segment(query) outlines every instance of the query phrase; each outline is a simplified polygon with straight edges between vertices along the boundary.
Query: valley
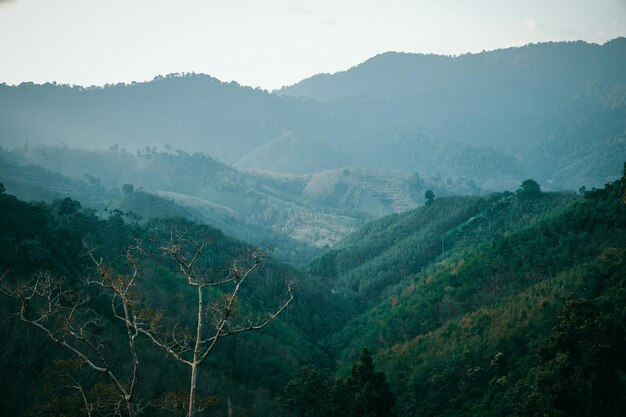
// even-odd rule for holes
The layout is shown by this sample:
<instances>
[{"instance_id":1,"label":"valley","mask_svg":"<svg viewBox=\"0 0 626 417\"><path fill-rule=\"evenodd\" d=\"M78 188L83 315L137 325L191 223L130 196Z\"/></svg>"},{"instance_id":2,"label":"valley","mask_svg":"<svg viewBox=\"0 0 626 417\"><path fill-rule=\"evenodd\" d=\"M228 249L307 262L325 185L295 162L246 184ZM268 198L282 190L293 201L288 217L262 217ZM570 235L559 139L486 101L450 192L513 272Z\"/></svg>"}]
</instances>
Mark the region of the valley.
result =
<instances>
[{"instance_id":1,"label":"valley","mask_svg":"<svg viewBox=\"0 0 626 417\"><path fill-rule=\"evenodd\" d=\"M620 416L626 407L626 39L618 38L601 45L582 42L550 42L456 56L387 52L336 74L321 74L271 92L194 73L160 75L151 81L94 87L26 83L0 86L0 374L13 376L0 379L0 415L179 416L373 417L452 416Z\"/></svg>"}]
</instances>

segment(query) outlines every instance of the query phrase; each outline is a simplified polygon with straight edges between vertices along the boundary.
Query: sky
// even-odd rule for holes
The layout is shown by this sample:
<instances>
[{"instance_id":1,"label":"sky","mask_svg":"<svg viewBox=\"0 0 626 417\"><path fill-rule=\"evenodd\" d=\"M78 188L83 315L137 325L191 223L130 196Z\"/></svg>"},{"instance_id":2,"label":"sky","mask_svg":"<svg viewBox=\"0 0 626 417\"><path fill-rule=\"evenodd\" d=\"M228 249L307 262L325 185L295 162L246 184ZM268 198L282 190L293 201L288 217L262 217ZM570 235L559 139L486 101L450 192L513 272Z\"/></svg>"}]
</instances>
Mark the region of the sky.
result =
<instances>
[{"instance_id":1,"label":"sky","mask_svg":"<svg viewBox=\"0 0 626 417\"><path fill-rule=\"evenodd\" d=\"M599 44L626 34L626 0L257 0L0 0L0 83L16 84L25 81L88 85L149 80L160 74L190 72L205 73L224 81L235 81L241 84L271 90L292 84L318 73L332 73L345 70L379 53L395 51L457 55L548 41L583 40Z\"/></svg>"}]
</instances>

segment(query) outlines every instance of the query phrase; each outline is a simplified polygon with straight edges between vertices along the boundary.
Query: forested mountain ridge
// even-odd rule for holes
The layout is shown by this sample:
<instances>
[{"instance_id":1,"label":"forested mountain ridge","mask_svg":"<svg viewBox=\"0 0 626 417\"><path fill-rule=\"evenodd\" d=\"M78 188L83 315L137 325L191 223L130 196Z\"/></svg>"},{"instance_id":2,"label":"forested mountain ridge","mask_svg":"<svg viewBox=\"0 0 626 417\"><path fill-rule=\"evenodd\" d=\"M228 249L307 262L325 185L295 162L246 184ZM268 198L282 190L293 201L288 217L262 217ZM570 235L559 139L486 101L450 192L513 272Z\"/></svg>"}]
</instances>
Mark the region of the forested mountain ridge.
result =
<instances>
[{"instance_id":1,"label":"forested mountain ridge","mask_svg":"<svg viewBox=\"0 0 626 417\"><path fill-rule=\"evenodd\" d=\"M399 397L395 410L401 416L538 415L620 415L626 407L626 362L625 316L626 178L584 193L583 198L565 194L525 193L523 188L516 192L465 200L465 212L448 209L448 222L418 224L421 217L437 216L436 211L460 205L459 201L440 201L407 214L389 216L367 226L328 255L314 262L311 269L338 285L339 293L348 299L358 298L359 291L370 292L368 302L378 294L378 304L354 304L355 311L363 311L325 342L336 350L340 368L352 362L364 345L377 352L377 363L385 370L393 392ZM414 249L423 257L429 248L405 237L421 233L430 237L432 253L430 260L420 262L411 255ZM385 253L389 241L393 243L390 254ZM442 238L449 247L440 247Z\"/></svg>"},{"instance_id":2,"label":"forested mountain ridge","mask_svg":"<svg viewBox=\"0 0 626 417\"><path fill-rule=\"evenodd\" d=\"M329 170L312 175L280 176L240 171L205 155L147 147L133 154L117 148L102 150L75 149L64 146L29 146L11 151L0 149L0 174L9 192L25 199L51 202L55 199L70 196L97 210L119 210L123 213L132 212L139 221L165 216L181 216L217 227L228 235L253 243L274 246L276 256L294 263L305 263L325 246L331 246L365 222L383 215L408 209L422 203L425 189L433 189L439 195L480 192L472 181L450 182L434 178L421 178L416 174L408 175L395 171L376 171L360 169Z\"/></svg>"},{"instance_id":3,"label":"forested mountain ridge","mask_svg":"<svg viewBox=\"0 0 626 417\"><path fill-rule=\"evenodd\" d=\"M626 40L619 38L602 45L574 42L547 43L453 57L391 53L379 55L345 72L315 77L274 93L222 82L206 75L189 74L160 77L150 82L89 88L25 83L18 86L0 85L0 133L4 145L13 148L37 144L105 149L118 144L132 152L147 146L205 153L240 169L289 174L311 174L332 169L352 168L393 170L451 182L472 180L479 189L494 190L510 189L529 176L553 190L602 185L619 174L626 151L625 138Z\"/></svg>"},{"instance_id":4,"label":"forested mountain ridge","mask_svg":"<svg viewBox=\"0 0 626 417\"><path fill-rule=\"evenodd\" d=\"M80 203L69 198L55 201L52 205L23 202L6 193L3 185L0 190L0 247L2 338L0 345L0 367L2 375L14 375L11 379L3 378L0 411L3 415L17 415L21 412L45 412L82 413L80 395L70 386L65 390L64 378L74 378L95 407L106 407L114 389L106 378L100 379L85 366L73 364L77 357L60 343L55 344L38 329L19 322L19 302L6 295L19 293L37 280L43 287L33 287L31 316L38 314L35 295L47 291L41 277L51 277L62 286L59 300L53 302L51 315L40 321L73 344L69 331L64 334L55 316L56 304L83 299L77 306L76 327L85 315L94 316L86 325L94 328L87 335L102 344L97 350L106 354L114 372L123 372L131 366L124 354L124 344L105 292L99 291L96 278L101 271L90 259L88 250L120 274L118 280L132 272L129 261L140 261L140 276L131 287L135 301L134 307L151 306L166 323L174 323L179 329L178 337L186 337L182 329L193 321L193 298L179 271L162 251L176 234L181 233L185 242L202 241L209 245L200 258L207 275L218 280L227 273L235 260L242 268L252 250L251 246L225 237L219 230L182 219L158 219L139 225L125 222L121 212L113 210L107 218L95 217L93 209L83 209ZM315 340L338 325L323 319L325 312L331 310L336 317L346 315L344 309L333 301L327 290L291 268L268 258L241 293L237 308L246 320L265 319L264 310L271 311L284 298L287 284L299 295L263 334L238 337L239 343L230 338L224 339L209 358L211 365L199 379L201 395L221 399L219 405L213 399L209 403L214 411L233 405L236 409L256 409L256 415L269 415L273 409L280 415L281 405L275 398L297 366L308 363L327 363L326 355L315 346ZM154 415L171 415L167 405L185 386L189 375L145 339L136 343L141 370L137 391L138 403L144 402ZM219 304L220 292L215 289L207 295ZM130 259L124 254L130 248L137 248Z\"/></svg>"},{"instance_id":5,"label":"forested mountain ridge","mask_svg":"<svg viewBox=\"0 0 626 417\"><path fill-rule=\"evenodd\" d=\"M343 73L318 76L272 93L197 74L173 74L147 82L84 88L52 84L0 85L0 374L15 377L0 379L0 415L185 415L193 400L193 376L199 373L196 415L277 417L544 416L619 417L626 413L626 165L622 179L615 181L626 158L626 38L599 45L577 42L546 43L453 57L385 52ZM69 340L96 356L92 363L68 347ZM205 357L192 347L195 333L198 346L210 346ZM267 257L266 246L274 247L276 259ZM205 314L197 310L207 298Z\"/></svg>"},{"instance_id":6,"label":"forested mountain ridge","mask_svg":"<svg viewBox=\"0 0 626 417\"><path fill-rule=\"evenodd\" d=\"M1 85L0 99L3 117L0 122L6 145L22 146L25 142L86 147L105 149L116 144L131 147L132 152L139 147L173 145L187 151L210 150L212 155L231 163L252 148L260 145L280 132L271 123L279 114L287 110L292 101L276 100L266 92L240 86L236 83L225 83L208 76L191 74L184 77L175 76L159 77L149 83L118 84L99 88L88 88L51 84L39 85L24 83L16 87ZM229 148L221 152L220 144Z\"/></svg>"},{"instance_id":7,"label":"forested mountain ridge","mask_svg":"<svg viewBox=\"0 0 626 417\"><path fill-rule=\"evenodd\" d=\"M624 142L626 82L626 38L619 38L600 46L582 42L537 44L453 57L392 52L379 55L344 72L318 75L280 90L280 94L323 101L337 113L345 113L358 120L377 120L384 116L387 126L393 126L393 132L382 130L370 125L364 128L358 143L374 151L368 156L361 156L360 163L373 162L372 157L381 154L398 166L407 166L409 154L420 173L438 171L449 153L444 151L436 159L419 155L435 143L461 144L473 147L475 153L488 162L487 151L504 153L495 160L504 160L504 155L512 157L515 163L509 163L499 176L516 177L520 172L561 189L589 183L587 178L598 175L598 161L602 160L612 165L613 175L607 171L602 184L618 174L626 149ZM609 162L608 151L621 155ZM391 146L397 146L403 154L394 151Z\"/></svg>"},{"instance_id":8,"label":"forested mountain ridge","mask_svg":"<svg viewBox=\"0 0 626 417\"><path fill-rule=\"evenodd\" d=\"M297 415L304 409L312 416L351 412L354 403L336 396L336 390L349 390L364 366L378 387L367 395L377 396L399 416L531 415L560 412L583 416L620 416L625 408L626 328L625 304L626 178L583 193L543 193L534 181L525 181L519 190L480 197L437 198L424 207L371 222L310 266L311 277L272 261L259 271L258 285L245 293L250 310L279 300L284 277L297 281L294 302L273 326L251 337L227 340L202 370L201 390L218 398L207 399L210 413L226 416L228 403L248 415ZM130 245L143 242L141 291L146 301L185 322L192 320L185 306L167 300L188 296L170 262L158 256L160 241L169 239L173 227L211 240L210 270L217 273L249 246L227 239L218 230L179 219L154 220L142 225L125 222L118 210L101 219L72 199L58 200L51 205L21 202L3 191L0 195L0 264L6 273L3 284L23 281L42 268L66 276L71 289L97 295L79 279L95 268L85 254L85 244L97 244L102 257L121 269L127 258L118 256ZM68 391L61 402L46 403L52 398L41 387L33 369L65 370L63 362L51 363L50 358L64 358L63 351L52 347L35 329L25 330L14 318L5 316L0 361L3 372L20 376L10 385L3 385L5 412L15 414L20 407L17 393L31 392L36 404L80 412L80 400ZM147 397L164 392L159 383L168 374L166 391L182 389L188 375L160 352L143 345L142 351L155 366L145 371L149 382L138 392ZM92 308L105 318L108 305L96 295ZM10 314L18 306L7 298L2 311ZM347 370L361 352L361 359L346 378ZM375 364L362 353L364 347L370 348ZM372 366L385 371L385 377L372 372ZM306 387L307 393L293 388Z\"/></svg>"},{"instance_id":9,"label":"forested mountain ridge","mask_svg":"<svg viewBox=\"0 0 626 417\"><path fill-rule=\"evenodd\" d=\"M495 50L487 52L449 56L430 54L388 52L377 55L347 70L332 74L319 74L279 90L278 94L310 98L324 102L331 102L352 97L369 97L388 98L421 94L426 95L436 91L443 92L446 87L445 82L452 82L455 87L477 91L481 88L499 90L502 95L510 91L527 91L527 95L519 98L531 99L531 91L540 86L549 86L563 94L574 84L583 84L593 80L606 80L607 85L624 80L622 70L626 64L622 51L626 48L626 38L617 38L601 46L582 42L549 42ZM513 85L511 80L523 81L526 85ZM505 90L493 88L496 86L506 87ZM380 79L386 79L387 83L380 83ZM565 68L569 68L566 74L561 71ZM585 61L586 65L580 65L581 61ZM552 93L545 91L546 96Z\"/></svg>"},{"instance_id":10,"label":"forested mountain ridge","mask_svg":"<svg viewBox=\"0 0 626 417\"><path fill-rule=\"evenodd\" d=\"M364 300L370 303L385 295L385 290L407 279L426 266L452 254L457 254L489 242L496 236L509 234L520 228L527 227L542 219L558 213L564 207L580 198L573 193L543 193L528 199L521 190L517 195L509 192L493 194L485 197L447 197L438 199L425 207L385 217L366 225L337 245L326 254L310 264L310 272L334 283L335 291Z\"/></svg>"}]
</instances>

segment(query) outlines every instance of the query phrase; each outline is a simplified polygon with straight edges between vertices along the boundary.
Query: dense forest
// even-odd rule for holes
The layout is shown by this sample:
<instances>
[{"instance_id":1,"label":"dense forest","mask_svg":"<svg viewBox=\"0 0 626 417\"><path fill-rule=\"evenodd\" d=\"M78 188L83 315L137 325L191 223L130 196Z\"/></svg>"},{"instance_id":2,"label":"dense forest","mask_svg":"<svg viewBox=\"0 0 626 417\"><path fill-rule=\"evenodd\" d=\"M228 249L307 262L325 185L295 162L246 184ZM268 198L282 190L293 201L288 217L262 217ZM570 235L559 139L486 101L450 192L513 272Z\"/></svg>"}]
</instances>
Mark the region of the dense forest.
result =
<instances>
[{"instance_id":1,"label":"dense forest","mask_svg":"<svg viewBox=\"0 0 626 417\"><path fill-rule=\"evenodd\" d=\"M312 257L320 254L323 247L332 246L366 222L387 214L411 209L422 203L424 192L429 188L440 196L456 194L474 194L482 191L470 180L451 181L445 178L422 177L416 173L411 174L350 168L325 171L311 175L280 176L240 171L205 154L146 147L133 154L114 146L106 150L77 149L66 146L26 146L12 151L0 148L0 175L5 185L18 198L50 202L69 196L92 208L134 214L139 222L162 216L181 216L217 227L228 235L252 243L272 246L276 257L294 264L304 264Z\"/></svg>"},{"instance_id":2,"label":"dense forest","mask_svg":"<svg viewBox=\"0 0 626 417\"><path fill-rule=\"evenodd\" d=\"M2 331L0 359L2 378L1 415L112 415L116 410L123 415L187 415L191 350L169 352L148 336L169 335L185 346L197 324L195 288L188 284L198 277L227 285L206 288L207 330L229 310L227 325L234 335L221 337L197 369L196 415L305 416L331 415L378 416L470 416L539 415L620 416L626 408L626 287L626 176L601 188L571 193L543 192L535 181L525 181L516 192L493 193L480 197L438 197L422 207L371 222L313 261L303 273L267 256L265 250L229 238L217 229L179 217L160 218L138 223L119 210L99 213L68 197L49 204L20 201L2 186L0 197L0 263L2 270ZM226 303L238 281L228 281L233 275L246 278L234 304ZM125 306L135 314L136 334L119 315ZM93 353L106 372L95 371L86 359Z\"/></svg>"},{"instance_id":3,"label":"dense forest","mask_svg":"<svg viewBox=\"0 0 626 417\"><path fill-rule=\"evenodd\" d=\"M626 38L618 38L601 45L578 42L552 42L457 56L385 52L341 73L318 75L270 93L196 73L172 74L144 82L93 87L26 83L0 86L0 416L155 416L292 417L545 416L618 417L626 414Z\"/></svg>"},{"instance_id":4,"label":"dense forest","mask_svg":"<svg viewBox=\"0 0 626 417\"><path fill-rule=\"evenodd\" d=\"M172 236L182 245L192 241L209 243L197 260L204 274L218 281L222 280L234 269L235 261L242 271L248 262L258 256L255 248L228 238L216 229L179 218L156 220L141 226L125 221L121 212L114 211L104 218L97 217L92 209L82 208L78 201L66 198L50 205L23 202L3 191L1 201L1 260L3 275L3 300L2 375L15 375L13 380L2 378L2 415L19 415L20 411L39 413L70 412L63 407L82 413L79 394L67 380L79 379L90 403L96 408L115 403L115 390L84 366L85 364L60 342L53 343L46 333L20 323L15 317L25 299L24 292L34 291L36 282L53 282L42 286L42 299L27 302L26 319L48 312L50 294L54 295L57 308L43 320L60 341L70 336L63 323L78 327L91 323L87 337L72 341L85 348L95 344L98 357L102 353L115 372L127 375L133 358L125 357L123 323L118 323L110 308L112 301L119 301L120 295L96 283L104 269L114 282L130 282L133 268L137 268L138 278L128 287L132 293L132 306L140 317L164 316L163 326L181 327L179 339L186 333L185 327L193 321L193 291L178 275L179 269L174 257L164 255L162 248L173 243ZM319 361L324 355L313 342L330 329L318 319L327 311L344 314L327 292L312 280L304 280L295 270L266 258L249 284L241 290L231 321L261 320L287 297L289 285L298 294L287 310L263 333L239 336L237 342L227 337L208 358L207 372L199 378L200 394L208 398L218 397L235 408L255 409L258 415L270 415L275 406L275 394L281 391L291 372L300 364ZM140 367L136 393L138 406L173 401L188 379L184 368L177 366L147 340L138 338L136 348ZM230 289L215 288L208 292L206 305L218 304ZM149 405L145 413L170 415L167 403L161 407ZM81 300L72 321L67 316L67 309L77 299ZM109 415L110 409L99 410L92 415ZM24 393L28 393L29 403L23 403Z\"/></svg>"}]
</instances>

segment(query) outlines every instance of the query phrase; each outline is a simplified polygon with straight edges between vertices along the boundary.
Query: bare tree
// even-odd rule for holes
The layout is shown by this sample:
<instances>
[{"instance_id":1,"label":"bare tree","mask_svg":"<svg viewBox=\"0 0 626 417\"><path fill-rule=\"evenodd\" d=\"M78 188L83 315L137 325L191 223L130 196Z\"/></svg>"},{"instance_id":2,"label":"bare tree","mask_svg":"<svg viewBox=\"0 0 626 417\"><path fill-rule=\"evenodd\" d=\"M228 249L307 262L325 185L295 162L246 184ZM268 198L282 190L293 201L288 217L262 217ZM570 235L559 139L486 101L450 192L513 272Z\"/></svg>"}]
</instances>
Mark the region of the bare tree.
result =
<instances>
[{"instance_id":1,"label":"bare tree","mask_svg":"<svg viewBox=\"0 0 626 417\"><path fill-rule=\"evenodd\" d=\"M182 234L172 233L171 240L161 247L162 253L174 260L188 285L195 288L196 296L196 323L194 331L185 331L176 325L165 331L157 319L151 321L152 326L148 329L140 327L140 331L177 361L189 367L191 371L187 407L187 417L193 417L197 410L197 380L199 367L213 350L220 339L243 332L260 330L277 318L293 299L292 284L287 282L287 297L274 310L256 318L242 317L237 307L242 286L268 255L267 251L257 249L252 251L247 255L232 262L226 276L216 277L205 271L200 271L198 264L209 243L204 239L196 240L186 237ZM205 290L209 287L218 288L219 296L205 301Z\"/></svg>"},{"instance_id":2,"label":"bare tree","mask_svg":"<svg viewBox=\"0 0 626 417\"><path fill-rule=\"evenodd\" d=\"M293 300L292 283L287 283L287 296L274 310L252 317L244 317L240 303L241 288L267 257L267 251L257 249L231 263L227 273L217 277L205 271L201 273L198 266L208 245L206 240L196 240L172 233L170 240L160 248L163 254L172 259L188 285L194 287L197 295L195 328L188 329L172 317L173 326L163 319L164 313L147 308L141 301L136 288L140 273L138 254L143 252L139 245L127 249L125 256L130 271L122 273L95 256L95 249L88 249L87 254L96 266L97 278L88 280L88 283L102 288L111 298L111 313L126 329L126 348L130 365L129 375L122 379L108 363L103 342L95 334L100 327L99 316L86 306L90 299L68 289L62 279L49 272L38 272L32 280L13 287L4 285L0 290L19 302L19 318L24 322L39 329L52 341L70 352L89 369L104 376L115 389L119 401L109 401L115 410L113 414L121 416L123 410L130 417L140 414L148 404L141 407L136 404L136 395L139 378L139 357L136 344L138 336L145 336L179 362L190 367L191 373L189 392L172 394L161 402L174 408L187 407L186 415L191 417L197 412L215 403L214 397L197 399L198 369L221 338L249 331L260 330L274 320ZM81 396L86 414L90 416L93 410L102 408L102 401L96 399L97 404L91 404L85 388L67 372L59 386L76 390ZM213 288L209 297L208 289Z\"/></svg>"},{"instance_id":3,"label":"bare tree","mask_svg":"<svg viewBox=\"0 0 626 417\"><path fill-rule=\"evenodd\" d=\"M34 274L32 279L13 286L3 285L0 289L3 293L17 300L19 305L17 315L20 320L38 329L50 340L72 354L82 365L103 376L113 386L118 398L116 402L117 415L122 415L122 408L130 416L136 416L142 409L134 404L137 381L138 360L135 348L135 338L139 334L137 325L131 313L127 315L127 348L132 363L130 375L122 379L109 363L103 342L96 334L101 327L99 317L91 310L86 308L89 298L77 292L70 290L64 279L48 271L41 271ZM125 311L133 307L125 296L137 273L136 269L129 280L119 276L115 281L105 273L100 275L101 279L94 281L102 286L113 289L114 293L112 307L116 310L116 299L120 299ZM89 417L94 406L88 401L84 387L66 372L64 377L65 385L60 383L60 387L76 389L81 395L86 413Z\"/></svg>"}]
</instances>

